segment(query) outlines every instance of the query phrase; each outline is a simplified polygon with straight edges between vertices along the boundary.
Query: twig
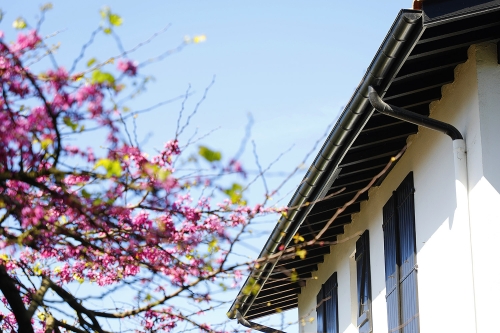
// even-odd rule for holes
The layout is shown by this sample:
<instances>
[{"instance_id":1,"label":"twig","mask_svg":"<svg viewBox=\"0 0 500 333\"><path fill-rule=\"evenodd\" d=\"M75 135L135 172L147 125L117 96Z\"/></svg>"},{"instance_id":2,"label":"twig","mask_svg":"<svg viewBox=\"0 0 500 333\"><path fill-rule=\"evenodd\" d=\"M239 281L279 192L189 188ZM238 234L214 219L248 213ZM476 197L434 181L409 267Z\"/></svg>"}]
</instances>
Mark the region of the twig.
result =
<instances>
[{"instance_id":1,"label":"twig","mask_svg":"<svg viewBox=\"0 0 500 333\"><path fill-rule=\"evenodd\" d=\"M183 132L184 130L190 123L191 118L196 114L200 106L206 98L208 92L215 82L215 75L214 75L209 85L205 88L204 93L201 99L199 100L191 114L188 117L185 123L178 133L178 136L176 133L176 138L180 136Z\"/></svg>"},{"instance_id":2,"label":"twig","mask_svg":"<svg viewBox=\"0 0 500 333\"><path fill-rule=\"evenodd\" d=\"M91 34L91 36L88 42L83 45L79 55L78 56L73 62L73 63L70 70L69 69L69 73L73 73L74 69L75 70L78 63L83 57L87 48L93 43L94 39L98 32L102 30L102 27L98 27L98 28L94 30Z\"/></svg>"},{"instance_id":3,"label":"twig","mask_svg":"<svg viewBox=\"0 0 500 333\"><path fill-rule=\"evenodd\" d=\"M269 196L269 192L267 184L264 173L266 171L263 171L261 166L259 162L258 155L256 149L256 145L254 140L252 140L253 149L254 159L255 157L255 162L259 172L259 174L262 179L265 191L266 196Z\"/></svg>"},{"instance_id":4,"label":"twig","mask_svg":"<svg viewBox=\"0 0 500 333\"><path fill-rule=\"evenodd\" d=\"M191 85L189 84L184 96L184 98L181 104L181 109L180 109L177 121L176 132L175 138L178 138L179 134L180 122L181 121L183 112L185 108L185 103L189 95L191 87Z\"/></svg>"}]
</instances>

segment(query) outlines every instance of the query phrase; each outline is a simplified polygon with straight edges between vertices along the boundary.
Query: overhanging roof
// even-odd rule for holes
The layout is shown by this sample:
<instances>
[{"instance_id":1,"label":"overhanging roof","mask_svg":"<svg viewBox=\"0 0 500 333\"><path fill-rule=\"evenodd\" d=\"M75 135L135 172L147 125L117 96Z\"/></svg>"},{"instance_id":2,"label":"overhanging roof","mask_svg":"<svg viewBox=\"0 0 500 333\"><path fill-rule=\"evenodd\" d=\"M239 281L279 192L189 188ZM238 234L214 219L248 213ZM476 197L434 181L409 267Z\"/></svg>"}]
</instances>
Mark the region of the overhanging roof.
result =
<instances>
[{"instance_id":1,"label":"overhanging roof","mask_svg":"<svg viewBox=\"0 0 500 333\"><path fill-rule=\"evenodd\" d=\"M375 112L367 100L368 86L373 85L382 97L391 104L425 115L429 115L429 103L441 99L441 87L454 81L454 68L467 60L467 51L470 45L500 38L500 1L476 1L479 5L471 8L459 8L452 14L440 15L439 1L429 5L429 16L424 5L424 11L401 10L387 36L375 56L368 70L290 202L288 215L281 218L266 244L259 257L264 258L272 257L281 248L289 248L295 245L292 240L297 233L307 241L312 240L336 211L352 198L358 190L368 185L371 179L383 169L390 158L403 148L409 135L417 133L419 127ZM254 269L229 311L229 316L234 319L237 309L246 319L254 319L297 307L298 295L302 287L317 269L317 264L323 262L323 256L329 252L329 247L317 244L308 248L305 259L287 256L264 260L262 264ZM337 236L343 233L343 226L351 222L351 214L359 212L361 201L369 200L366 192L352 205L337 218L320 240L327 242L335 241ZM337 191L342 188L346 188L340 195L311 205L320 198ZM243 290L255 290L254 285L259 285L259 292L247 294Z\"/></svg>"}]
</instances>

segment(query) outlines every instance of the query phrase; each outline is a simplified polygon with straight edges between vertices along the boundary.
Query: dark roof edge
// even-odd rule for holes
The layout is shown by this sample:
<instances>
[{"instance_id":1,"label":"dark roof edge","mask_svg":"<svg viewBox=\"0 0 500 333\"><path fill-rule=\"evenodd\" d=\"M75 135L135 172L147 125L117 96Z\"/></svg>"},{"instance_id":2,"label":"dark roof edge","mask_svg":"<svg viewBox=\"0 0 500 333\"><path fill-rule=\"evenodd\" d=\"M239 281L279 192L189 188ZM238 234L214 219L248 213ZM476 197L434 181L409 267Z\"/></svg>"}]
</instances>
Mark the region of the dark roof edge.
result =
<instances>
[{"instance_id":1,"label":"dark roof edge","mask_svg":"<svg viewBox=\"0 0 500 333\"><path fill-rule=\"evenodd\" d=\"M289 209L286 216L281 217L258 258L264 258L277 253L280 244L288 245L303 221L315 204L308 204L315 201L327 190L328 181L335 172L339 164L373 112L372 108L368 100L368 86L374 86L383 95L403 62L409 54L424 29L422 22L422 12L414 10L401 10L352 97L348 103L288 205ZM255 290L254 285L264 286L277 261L275 258L273 262L265 261L258 268L254 268L232 305L228 313L228 318L235 319L237 309L244 317L259 293L244 293L243 291Z\"/></svg>"},{"instance_id":2,"label":"dark roof edge","mask_svg":"<svg viewBox=\"0 0 500 333\"><path fill-rule=\"evenodd\" d=\"M426 6L424 3L424 18L423 18L425 26L434 26L449 23L447 22L464 19L469 16L479 15L483 13L488 12L493 8L497 8L500 4L500 0L493 0L471 6L467 6L467 4L460 4L464 7L455 11L449 12L443 15L432 17L432 10L428 8L426 13Z\"/></svg>"}]
</instances>

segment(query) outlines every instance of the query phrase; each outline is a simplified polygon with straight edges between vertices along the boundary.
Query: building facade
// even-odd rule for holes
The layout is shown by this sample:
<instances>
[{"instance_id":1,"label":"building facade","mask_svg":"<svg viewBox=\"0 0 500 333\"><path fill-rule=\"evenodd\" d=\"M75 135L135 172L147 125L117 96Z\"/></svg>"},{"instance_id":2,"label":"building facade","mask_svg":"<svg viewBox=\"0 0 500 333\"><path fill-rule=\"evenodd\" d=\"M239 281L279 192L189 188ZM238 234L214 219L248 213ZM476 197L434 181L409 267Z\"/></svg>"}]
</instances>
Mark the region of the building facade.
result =
<instances>
[{"instance_id":1,"label":"building facade","mask_svg":"<svg viewBox=\"0 0 500 333\"><path fill-rule=\"evenodd\" d=\"M364 78L291 202L289 216L280 221L261 254L261 258L271 258L261 267L255 268L246 285L257 284L260 292L253 294L240 293L230 311L230 317L238 318L244 325L262 331L274 330L255 326L252 320L280 311L298 307L301 332L494 332L499 330L495 318L497 301L500 297L499 276L495 253L500 227L500 62L499 50L500 28L500 1L425 1L422 10L401 11ZM378 92L386 102L408 110L417 118L391 118L374 110L370 92ZM454 126L461 138L452 138L426 125L426 117ZM304 239L303 245L291 241L298 234ZM304 250L308 253L304 258L293 254ZM291 282L290 272L296 277Z\"/></svg>"},{"instance_id":2,"label":"building facade","mask_svg":"<svg viewBox=\"0 0 500 333\"><path fill-rule=\"evenodd\" d=\"M495 262L496 237L500 234L500 141L496 138L500 124L500 66L497 60L497 43L471 45L467 62L456 67L454 82L443 87L442 99L431 104L430 116L454 125L467 137L468 210L458 205L452 142L449 137L438 132L423 128L416 134L408 138L409 147L379 187L370 189L368 201L362 203L360 212L353 215L352 223L344 227L344 234L338 237L338 242L320 264L314 278L307 282L298 298L299 317L303 320L302 332L316 332L318 324L316 311L318 294L329 277L336 273L338 286L338 332L357 332L360 305L358 287L360 273L356 264L356 244L360 235L369 230L369 248L371 293L370 297L371 309L370 318L374 332L391 332L388 326L388 301L391 292L399 292L387 288L388 273L395 274L386 264L389 258L386 230L390 222L384 219L390 201L402 183L412 178L414 205L414 219L406 224L401 223L401 228L410 229L414 222L414 232L406 230L415 241L406 246L415 248L415 262L405 257L396 265L401 266L407 260L416 265L416 285L409 285L417 295L416 306L398 326L417 321L421 332L495 332L498 328L495 319L495 300L500 298L500 288L496 288L500 271ZM401 242L405 239L404 235L399 237ZM412 275L399 277L408 279Z\"/></svg>"}]
</instances>

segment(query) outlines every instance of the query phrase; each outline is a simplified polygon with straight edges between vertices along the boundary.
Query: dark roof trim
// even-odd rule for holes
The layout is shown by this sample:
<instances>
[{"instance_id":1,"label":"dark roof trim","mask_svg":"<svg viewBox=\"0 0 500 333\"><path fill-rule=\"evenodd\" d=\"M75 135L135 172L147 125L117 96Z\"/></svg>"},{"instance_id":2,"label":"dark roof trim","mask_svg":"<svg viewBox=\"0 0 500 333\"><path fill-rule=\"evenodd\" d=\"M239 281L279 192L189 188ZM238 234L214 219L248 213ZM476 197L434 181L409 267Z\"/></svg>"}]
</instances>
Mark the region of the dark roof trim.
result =
<instances>
[{"instance_id":1,"label":"dark roof trim","mask_svg":"<svg viewBox=\"0 0 500 333\"><path fill-rule=\"evenodd\" d=\"M328 188L328 184L335 173L342 159L373 113L373 109L368 100L368 87L373 86L384 95L392 80L399 70L424 30L422 22L422 12L413 10L401 10L361 82L305 176L288 205L289 209L287 215L281 217L258 258L265 258L277 253L280 245L288 246L304 219L313 207L315 202ZM258 268L254 268L228 312L228 316L234 320L237 309L244 317L259 293L244 294L243 290L254 290L255 285L263 286L274 269L278 258L271 261L264 261Z\"/></svg>"},{"instance_id":2,"label":"dark roof trim","mask_svg":"<svg viewBox=\"0 0 500 333\"><path fill-rule=\"evenodd\" d=\"M445 24L450 21L463 19L465 17L472 15L476 15L482 12L485 12L492 8L498 7L500 4L500 0L472 0L462 1L452 0L430 1L428 0L423 2L424 22L426 26Z\"/></svg>"}]
</instances>

